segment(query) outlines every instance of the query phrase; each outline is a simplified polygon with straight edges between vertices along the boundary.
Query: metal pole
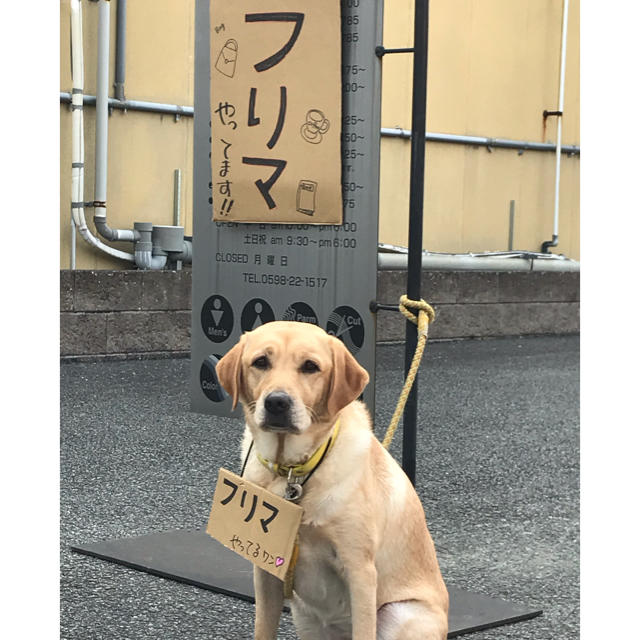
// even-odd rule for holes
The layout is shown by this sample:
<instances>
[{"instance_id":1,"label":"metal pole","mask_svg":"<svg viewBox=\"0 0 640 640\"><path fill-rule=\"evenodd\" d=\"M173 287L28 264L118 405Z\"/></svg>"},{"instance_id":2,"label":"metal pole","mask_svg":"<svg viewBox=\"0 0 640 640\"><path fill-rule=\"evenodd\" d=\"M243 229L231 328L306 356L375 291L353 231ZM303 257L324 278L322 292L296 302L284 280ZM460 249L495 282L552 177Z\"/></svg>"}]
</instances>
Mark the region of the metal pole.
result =
<instances>
[{"instance_id":1,"label":"metal pole","mask_svg":"<svg viewBox=\"0 0 640 640\"><path fill-rule=\"evenodd\" d=\"M424 187L426 112L428 28L429 5L428 0L415 0L412 123L410 184L407 295L410 300L419 300L421 296L421 282ZM403 416L403 440L402 467L412 483L415 483L417 428L417 403L418 375L408 397ZM417 344L417 326L407 321L406 326L405 359L405 376L408 372Z\"/></svg>"},{"instance_id":2,"label":"metal pole","mask_svg":"<svg viewBox=\"0 0 640 640\"><path fill-rule=\"evenodd\" d=\"M515 221L515 200L511 200L510 202L509 227L508 248L509 252L513 250L514 223Z\"/></svg>"},{"instance_id":3,"label":"metal pole","mask_svg":"<svg viewBox=\"0 0 640 640\"><path fill-rule=\"evenodd\" d=\"M174 226L180 226L181 193L181 169L174 169Z\"/></svg>"}]
</instances>

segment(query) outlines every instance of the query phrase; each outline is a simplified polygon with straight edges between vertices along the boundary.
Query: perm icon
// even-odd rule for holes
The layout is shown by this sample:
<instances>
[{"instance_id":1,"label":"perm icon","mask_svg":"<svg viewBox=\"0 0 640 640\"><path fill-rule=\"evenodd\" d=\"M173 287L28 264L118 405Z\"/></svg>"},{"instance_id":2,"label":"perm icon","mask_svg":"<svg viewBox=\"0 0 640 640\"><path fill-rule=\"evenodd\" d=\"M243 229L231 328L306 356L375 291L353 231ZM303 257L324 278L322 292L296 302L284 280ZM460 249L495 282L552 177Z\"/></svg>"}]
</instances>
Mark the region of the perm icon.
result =
<instances>
[{"instance_id":1,"label":"perm icon","mask_svg":"<svg viewBox=\"0 0 640 640\"><path fill-rule=\"evenodd\" d=\"M317 183L309 180L302 180L299 182L296 199L296 209L297 211L306 215L313 216L316 209L316 203Z\"/></svg>"},{"instance_id":2,"label":"perm icon","mask_svg":"<svg viewBox=\"0 0 640 640\"><path fill-rule=\"evenodd\" d=\"M225 43L219 54L215 64L215 68L224 75L230 78L234 77L238 52L238 45L236 40L232 39L228 39Z\"/></svg>"}]
</instances>

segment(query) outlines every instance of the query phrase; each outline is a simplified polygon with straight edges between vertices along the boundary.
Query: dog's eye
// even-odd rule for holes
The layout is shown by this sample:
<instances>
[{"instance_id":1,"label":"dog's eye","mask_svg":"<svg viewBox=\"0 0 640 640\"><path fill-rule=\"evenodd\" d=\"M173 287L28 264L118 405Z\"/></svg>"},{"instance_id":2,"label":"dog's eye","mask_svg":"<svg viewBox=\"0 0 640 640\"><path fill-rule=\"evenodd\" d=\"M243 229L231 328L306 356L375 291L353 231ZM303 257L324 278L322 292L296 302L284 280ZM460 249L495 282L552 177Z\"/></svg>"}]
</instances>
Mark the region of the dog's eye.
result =
<instances>
[{"instance_id":1,"label":"dog's eye","mask_svg":"<svg viewBox=\"0 0 640 640\"><path fill-rule=\"evenodd\" d=\"M253 361L252 366L256 368L261 370L265 370L269 368L270 364L268 358L265 356L261 356L259 357Z\"/></svg>"},{"instance_id":2,"label":"dog's eye","mask_svg":"<svg viewBox=\"0 0 640 640\"><path fill-rule=\"evenodd\" d=\"M301 367L301 372L304 373L314 373L319 371L320 370L317 364L311 360L306 360Z\"/></svg>"}]
</instances>

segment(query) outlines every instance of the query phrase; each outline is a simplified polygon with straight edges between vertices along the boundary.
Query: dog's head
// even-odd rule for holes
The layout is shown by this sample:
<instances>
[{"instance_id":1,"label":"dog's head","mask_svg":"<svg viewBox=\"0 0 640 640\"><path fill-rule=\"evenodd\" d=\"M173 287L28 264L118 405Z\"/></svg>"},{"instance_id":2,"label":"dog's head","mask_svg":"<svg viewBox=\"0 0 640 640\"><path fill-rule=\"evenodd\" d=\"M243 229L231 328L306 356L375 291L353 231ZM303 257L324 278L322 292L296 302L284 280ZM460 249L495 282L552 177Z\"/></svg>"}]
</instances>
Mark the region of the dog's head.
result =
<instances>
[{"instance_id":1,"label":"dog's head","mask_svg":"<svg viewBox=\"0 0 640 640\"><path fill-rule=\"evenodd\" d=\"M216 371L221 384L232 397L234 409L239 400L242 404L249 427L275 432L298 434L305 432L315 423L333 423L337 413L359 396L370 379L366 370L360 366L341 341L314 325L306 323L280 321L268 323L242 336L240 340L218 363Z\"/></svg>"}]
</instances>

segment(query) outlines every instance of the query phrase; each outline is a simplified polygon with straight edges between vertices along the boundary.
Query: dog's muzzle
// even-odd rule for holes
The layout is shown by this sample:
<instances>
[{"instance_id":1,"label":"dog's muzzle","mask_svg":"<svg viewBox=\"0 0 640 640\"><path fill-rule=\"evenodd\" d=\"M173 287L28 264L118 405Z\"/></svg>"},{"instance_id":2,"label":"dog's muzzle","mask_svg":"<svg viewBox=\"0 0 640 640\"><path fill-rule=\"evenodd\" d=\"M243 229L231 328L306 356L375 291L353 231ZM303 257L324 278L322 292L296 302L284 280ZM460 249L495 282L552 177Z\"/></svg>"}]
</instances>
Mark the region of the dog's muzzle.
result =
<instances>
[{"instance_id":1,"label":"dog's muzzle","mask_svg":"<svg viewBox=\"0 0 640 640\"><path fill-rule=\"evenodd\" d=\"M266 396L264 400L264 418L262 427L267 430L280 431L297 432L298 430L292 421L292 413L293 399L286 392L280 391L273 391Z\"/></svg>"}]
</instances>

